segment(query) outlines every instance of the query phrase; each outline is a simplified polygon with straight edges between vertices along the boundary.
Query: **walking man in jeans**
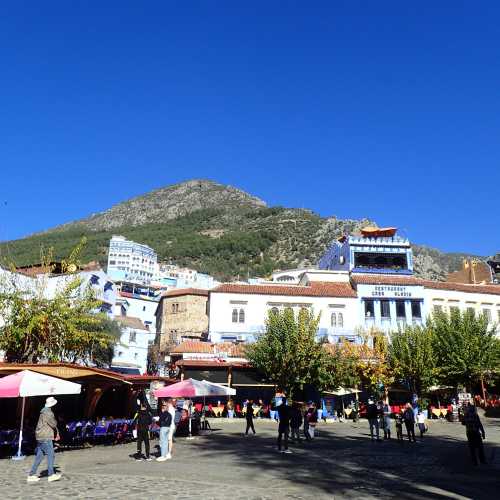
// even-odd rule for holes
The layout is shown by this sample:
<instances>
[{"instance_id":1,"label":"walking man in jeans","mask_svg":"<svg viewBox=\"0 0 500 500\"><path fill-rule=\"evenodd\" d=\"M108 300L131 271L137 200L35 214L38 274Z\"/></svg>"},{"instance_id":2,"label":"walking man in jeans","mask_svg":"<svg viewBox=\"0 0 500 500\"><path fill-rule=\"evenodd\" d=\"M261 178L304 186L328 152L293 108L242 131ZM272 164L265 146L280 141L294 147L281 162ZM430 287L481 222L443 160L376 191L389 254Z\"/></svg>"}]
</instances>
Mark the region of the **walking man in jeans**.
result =
<instances>
[{"instance_id":1,"label":"walking man in jeans","mask_svg":"<svg viewBox=\"0 0 500 500\"><path fill-rule=\"evenodd\" d=\"M145 403L141 402L140 404L140 408L137 414L137 451L136 460L142 460L142 443L144 443L146 460L151 462L150 451L149 432L149 428L152 422L152 418L151 414L146 407Z\"/></svg>"},{"instance_id":2,"label":"walking man in jeans","mask_svg":"<svg viewBox=\"0 0 500 500\"><path fill-rule=\"evenodd\" d=\"M477 455L479 456L479 460L482 465L486 463L483 444L483 439L485 439L485 433L484 428L477 413L476 407L471 403L469 403L464 416L462 424L466 426L466 434L470 451L472 462L476 467L478 464L478 459Z\"/></svg>"},{"instance_id":3,"label":"walking man in jeans","mask_svg":"<svg viewBox=\"0 0 500 500\"><path fill-rule=\"evenodd\" d=\"M282 398L282 403L277 409L279 416L278 437L277 441L278 445L278 451L282 453L293 453L288 448L288 441L290 429L290 408L287 404L286 398ZM284 436L284 445L282 450L282 439Z\"/></svg>"},{"instance_id":4,"label":"walking man in jeans","mask_svg":"<svg viewBox=\"0 0 500 500\"><path fill-rule=\"evenodd\" d=\"M172 421L172 415L170 414L167 401L163 401L161 404L161 409L159 413L159 420L158 422L160 429L159 437L161 454L156 460L160 462L165 461L171 458L169 451L169 434L171 429Z\"/></svg>"},{"instance_id":5,"label":"walking man in jeans","mask_svg":"<svg viewBox=\"0 0 500 500\"><path fill-rule=\"evenodd\" d=\"M374 441L374 429L376 432L376 438L379 443L380 441L380 437L379 422L378 418L379 416L379 412L377 406L371 398L370 398L367 405L366 416L368 420L369 424L370 431L371 441Z\"/></svg>"},{"instance_id":6,"label":"walking man in jeans","mask_svg":"<svg viewBox=\"0 0 500 500\"><path fill-rule=\"evenodd\" d=\"M407 403L403 415L403 419L407 432L408 438L410 442L416 442L415 432L414 427L415 429L415 417L413 409L410 403Z\"/></svg>"},{"instance_id":7,"label":"walking man in jeans","mask_svg":"<svg viewBox=\"0 0 500 500\"><path fill-rule=\"evenodd\" d=\"M256 433L253 420L254 414L253 405L253 401L249 400L246 407L246 428L245 435L248 435L250 428L253 432L254 435Z\"/></svg>"},{"instance_id":8,"label":"walking man in jeans","mask_svg":"<svg viewBox=\"0 0 500 500\"><path fill-rule=\"evenodd\" d=\"M43 455L47 456L48 470L48 482L56 481L61 479L61 475L54 472L54 455L53 440L59 440L59 434L57 428L57 421L51 408L58 403L54 397L48 397L44 407L41 411L36 428L36 439L37 443L35 460L26 482L36 482L41 479L37 474L37 470L43 459Z\"/></svg>"}]
</instances>

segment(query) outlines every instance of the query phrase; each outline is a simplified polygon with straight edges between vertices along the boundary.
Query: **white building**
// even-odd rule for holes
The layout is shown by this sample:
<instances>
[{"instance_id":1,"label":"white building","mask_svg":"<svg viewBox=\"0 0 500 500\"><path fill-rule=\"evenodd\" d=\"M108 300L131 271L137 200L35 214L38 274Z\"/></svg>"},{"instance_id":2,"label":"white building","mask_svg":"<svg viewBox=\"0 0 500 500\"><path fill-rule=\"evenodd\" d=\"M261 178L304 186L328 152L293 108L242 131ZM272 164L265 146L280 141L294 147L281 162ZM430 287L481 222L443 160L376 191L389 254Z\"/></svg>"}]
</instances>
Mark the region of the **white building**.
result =
<instances>
[{"instance_id":1,"label":"white building","mask_svg":"<svg viewBox=\"0 0 500 500\"><path fill-rule=\"evenodd\" d=\"M134 281L140 283L149 283L155 276L157 272L157 254L153 249L146 245L127 240L122 236L112 236L109 247L107 273L116 281Z\"/></svg>"},{"instance_id":2,"label":"white building","mask_svg":"<svg viewBox=\"0 0 500 500\"><path fill-rule=\"evenodd\" d=\"M209 292L209 339L213 342L232 341L243 342L254 341L265 329L265 322L270 310L290 307L296 311L304 307L321 315L317 338L326 338L333 343L343 340L357 342L361 340L360 332L375 329L389 333L407 325L422 325L433 311L441 310L449 312L455 307L463 311L469 309L488 317L492 325L500 323L500 285L479 285L423 280L413 276L413 257L410 243L407 239L396 236L396 228L377 229L369 227L362 235L344 237L335 242L318 264L322 269L292 270L274 274L273 282L246 284L223 284Z\"/></svg>"},{"instance_id":3,"label":"white building","mask_svg":"<svg viewBox=\"0 0 500 500\"><path fill-rule=\"evenodd\" d=\"M187 288L210 289L220 284L211 276L189 268L184 268L171 264L160 264L158 266L158 272L152 284L166 288Z\"/></svg>"},{"instance_id":4,"label":"white building","mask_svg":"<svg viewBox=\"0 0 500 500\"><path fill-rule=\"evenodd\" d=\"M117 282L117 297L114 312L115 316L129 316L139 318L148 330L154 333L156 329L156 319L155 314L161 295L162 290L150 285L141 285L129 282Z\"/></svg>"},{"instance_id":5,"label":"white building","mask_svg":"<svg viewBox=\"0 0 500 500\"><path fill-rule=\"evenodd\" d=\"M334 342L340 338L355 341L358 335L354 330L358 320L358 305L356 300L356 293L350 285L348 273L333 273L323 272L316 274L304 274L300 285L277 284L224 284L210 291L209 296L210 303L209 312L209 337L212 342L236 341L243 342L251 342L264 332L266 319L271 310L281 310L288 307L297 312L302 308L314 311L315 314L321 314L318 335Z\"/></svg>"},{"instance_id":6,"label":"white building","mask_svg":"<svg viewBox=\"0 0 500 500\"><path fill-rule=\"evenodd\" d=\"M137 374L145 374L147 371L148 347L154 342L155 334L146 329L142 322L139 318L131 317L124 317L120 316L115 318L122 327L122 332L120 341L115 347L111 368L122 373Z\"/></svg>"}]
</instances>

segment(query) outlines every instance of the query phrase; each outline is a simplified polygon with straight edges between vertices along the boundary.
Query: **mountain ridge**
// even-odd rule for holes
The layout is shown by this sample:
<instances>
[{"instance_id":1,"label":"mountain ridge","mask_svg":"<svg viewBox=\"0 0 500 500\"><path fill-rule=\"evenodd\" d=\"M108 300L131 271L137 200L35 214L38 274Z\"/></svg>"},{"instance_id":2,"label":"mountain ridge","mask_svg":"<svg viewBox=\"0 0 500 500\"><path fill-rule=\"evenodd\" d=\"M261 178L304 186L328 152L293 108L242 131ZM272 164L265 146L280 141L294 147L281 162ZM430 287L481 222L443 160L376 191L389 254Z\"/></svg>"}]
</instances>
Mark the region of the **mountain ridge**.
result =
<instances>
[{"instance_id":1,"label":"mountain ridge","mask_svg":"<svg viewBox=\"0 0 500 500\"><path fill-rule=\"evenodd\" d=\"M221 184L210 180L194 179L157 189L114 205L108 209L72 222L68 222L31 236L0 244L0 254L18 265L32 264L39 260L40 248L54 247L54 258L63 258L84 235L89 241L82 258L106 263L108 241L112 234L121 234L135 241L147 244L156 250L161 260L188 266L214 275L220 279L232 279L251 276L265 276L276 269L306 266L313 266L332 241L341 234L358 232L363 226L376 223L368 219L340 219L334 216L322 217L308 209L270 207L261 199L235 187ZM422 245L413 245L416 275L426 278L443 280L449 272L459 269L463 258L476 256L459 253L447 253Z\"/></svg>"}]
</instances>

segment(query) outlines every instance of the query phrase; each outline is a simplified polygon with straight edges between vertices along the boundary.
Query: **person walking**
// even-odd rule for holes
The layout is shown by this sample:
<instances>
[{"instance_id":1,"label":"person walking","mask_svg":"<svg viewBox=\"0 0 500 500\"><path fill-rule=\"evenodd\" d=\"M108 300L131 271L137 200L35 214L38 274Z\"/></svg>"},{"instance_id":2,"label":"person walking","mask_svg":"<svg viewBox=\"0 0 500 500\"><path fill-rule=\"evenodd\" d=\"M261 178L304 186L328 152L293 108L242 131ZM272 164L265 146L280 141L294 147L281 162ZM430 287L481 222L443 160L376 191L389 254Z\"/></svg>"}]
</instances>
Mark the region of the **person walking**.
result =
<instances>
[{"instance_id":1,"label":"person walking","mask_svg":"<svg viewBox=\"0 0 500 500\"><path fill-rule=\"evenodd\" d=\"M395 423L396 431L396 433L398 442L403 442L403 417L401 412L396 415Z\"/></svg>"},{"instance_id":2,"label":"person walking","mask_svg":"<svg viewBox=\"0 0 500 500\"><path fill-rule=\"evenodd\" d=\"M420 435L420 439L423 440L424 433L427 431L426 421L425 414L420 410L419 409L417 416L417 425L419 429Z\"/></svg>"},{"instance_id":3,"label":"person walking","mask_svg":"<svg viewBox=\"0 0 500 500\"><path fill-rule=\"evenodd\" d=\"M356 399L353 404L352 418L354 423L356 423L359 417L359 403Z\"/></svg>"},{"instance_id":4,"label":"person walking","mask_svg":"<svg viewBox=\"0 0 500 500\"><path fill-rule=\"evenodd\" d=\"M310 417L309 408L305 407L305 410L303 416L303 421L304 425L303 427L304 435L306 439L306 441L310 441L312 440L310 432L309 419Z\"/></svg>"},{"instance_id":5,"label":"person walking","mask_svg":"<svg viewBox=\"0 0 500 500\"><path fill-rule=\"evenodd\" d=\"M384 428L383 426L384 432L384 439L391 439L391 427L392 423L391 414L391 409L389 404L385 403L382 408L383 414Z\"/></svg>"},{"instance_id":6,"label":"person walking","mask_svg":"<svg viewBox=\"0 0 500 500\"><path fill-rule=\"evenodd\" d=\"M182 417L182 411L177 408L177 399L168 400L168 410L172 417L171 428L169 434L169 455L171 459L173 451L173 446L175 434L177 426L180 421Z\"/></svg>"},{"instance_id":7,"label":"person walking","mask_svg":"<svg viewBox=\"0 0 500 500\"><path fill-rule=\"evenodd\" d=\"M372 399L369 399L368 402L366 415L369 423L370 433L371 439L373 443L374 439L374 428L376 432L376 437L377 441L380 441L380 435L378 415L378 410L377 406Z\"/></svg>"},{"instance_id":8,"label":"person walking","mask_svg":"<svg viewBox=\"0 0 500 500\"><path fill-rule=\"evenodd\" d=\"M293 453L288 448L288 441L290 429L290 408L287 404L286 398L283 397L281 405L277 409L279 417L278 434L277 445L278 443L278 451L282 453ZM282 449L282 439L285 442Z\"/></svg>"},{"instance_id":9,"label":"person walking","mask_svg":"<svg viewBox=\"0 0 500 500\"><path fill-rule=\"evenodd\" d=\"M486 462L484 451L483 442L485 438L485 432L483 426L477 413L476 407L473 404L469 403L464 415L462 423L466 428L466 434L472 462L474 466L478 466L478 459L477 454L479 457L480 464L485 464Z\"/></svg>"},{"instance_id":10,"label":"person walking","mask_svg":"<svg viewBox=\"0 0 500 500\"><path fill-rule=\"evenodd\" d=\"M252 429L254 436L256 433L253 420L254 414L253 403L252 401L248 401L246 408L246 415L245 413L246 421L246 428L245 435L248 435L248 430Z\"/></svg>"},{"instance_id":11,"label":"person walking","mask_svg":"<svg viewBox=\"0 0 500 500\"><path fill-rule=\"evenodd\" d=\"M293 444L296 441L300 443L302 442L300 435L300 429L303 420L302 413L297 402L292 405L290 422L291 432L291 440Z\"/></svg>"},{"instance_id":12,"label":"person walking","mask_svg":"<svg viewBox=\"0 0 500 500\"><path fill-rule=\"evenodd\" d=\"M27 479L27 482L37 482L41 479L37 474L37 470L45 456L47 457L48 477L49 482L57 481L61 479L61 474L55 473L54 468L55 455L54 453L53 440L58 441L60 438L57 426L57 421L51 408L57 404L57 400L51 396L46 399L45 405L42 409L36 426L35 435L37 443L34 462Z\"/></svg>"},{"instance_id":13,"label":"person walking","mask_svg":"<svg viewBox=\"0 0 500 500\"><path fill-rule=\"evenodd\" d=\"M171 458L169 451L169 436L172 424L172 416L169 410L167 401L163 401L161 404L161 408L159 414L159 420L158 422L160 429L159 437L161 454L156 460L160 462L165 461Z\"/></svg>"},{"instance_id":14,"label":"person walking","mask_svg":"<svg viewBox=\"0 0 500 500\"><path fill-rule=\"evenodd\" d=\"M142 443L144 443L145 451L145 458L147 461L151 461L150 453L149 428L152 422L152 416L143 402L141 402L139 411L138 411L136 419L137 423L137 451L136 460L141 462L142 458Z\"/></svg>"},{"instance_id":15,"label":"person walking","mask_svg":"<svg viewBox=\"0 0 500 500\"><path fill-rule=\"evenodd\" d=\"M414 426L415 428L415 417L413 409L410 403L407 403L403 415L403 419L407 432L408 438L410 442L416 442L415 433Z\"/></svg>"},{"instance_id":16,"label":"person walking","mask_svg":"<svg viewBox=\"0 0 500 500\"><path fill-rule=\"evenodd\" d=\"M318 422L317 411L315 404L313 403L311 407L309 409L308 418L309 428L309 432L311 439L314 439L315 434L316 426Z\"/></svg>"}]
</instances>

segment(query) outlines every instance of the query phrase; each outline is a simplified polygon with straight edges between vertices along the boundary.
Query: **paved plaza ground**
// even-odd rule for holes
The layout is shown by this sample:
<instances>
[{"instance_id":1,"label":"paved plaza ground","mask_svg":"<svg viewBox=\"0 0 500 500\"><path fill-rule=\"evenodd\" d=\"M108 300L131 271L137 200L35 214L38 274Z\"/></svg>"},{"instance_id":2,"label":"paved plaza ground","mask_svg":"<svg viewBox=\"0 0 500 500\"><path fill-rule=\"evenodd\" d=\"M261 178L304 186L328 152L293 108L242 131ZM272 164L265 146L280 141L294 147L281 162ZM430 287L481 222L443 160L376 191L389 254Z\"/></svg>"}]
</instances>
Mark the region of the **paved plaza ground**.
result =
<instances>
[{"instance_id":1,"label":"paved plaza ground","mask_svg":"<svg viewBox=\"0 0 500 500\"><path fill-rule=\"evenodd\" d=\"M213 433L189 441L180 437L175 444L174 459L166 462L136 462L129 456L135 451L135 443L112 446L99 446L89 449L67 451L56 454L56 463L64 476L61 481L49 484L45 478L34 484L26 484L26 476L33 457L21 462L0 460L0 499L47 499L167 499L303 499L357 499L380 498L429 499L500 499L500 420L483 419L487 436L485 444L488 465L473 468L470 463L463 425L444 422L431 422L429 432L422 443L370 442L367 421L320 424L318 437L312 442L290 447L294 454L284 455L277 453L275 443L277 425L267 420L256 420L257 436L242 437L245 420L212 419Z\"/></svg>"}]
</instances>

